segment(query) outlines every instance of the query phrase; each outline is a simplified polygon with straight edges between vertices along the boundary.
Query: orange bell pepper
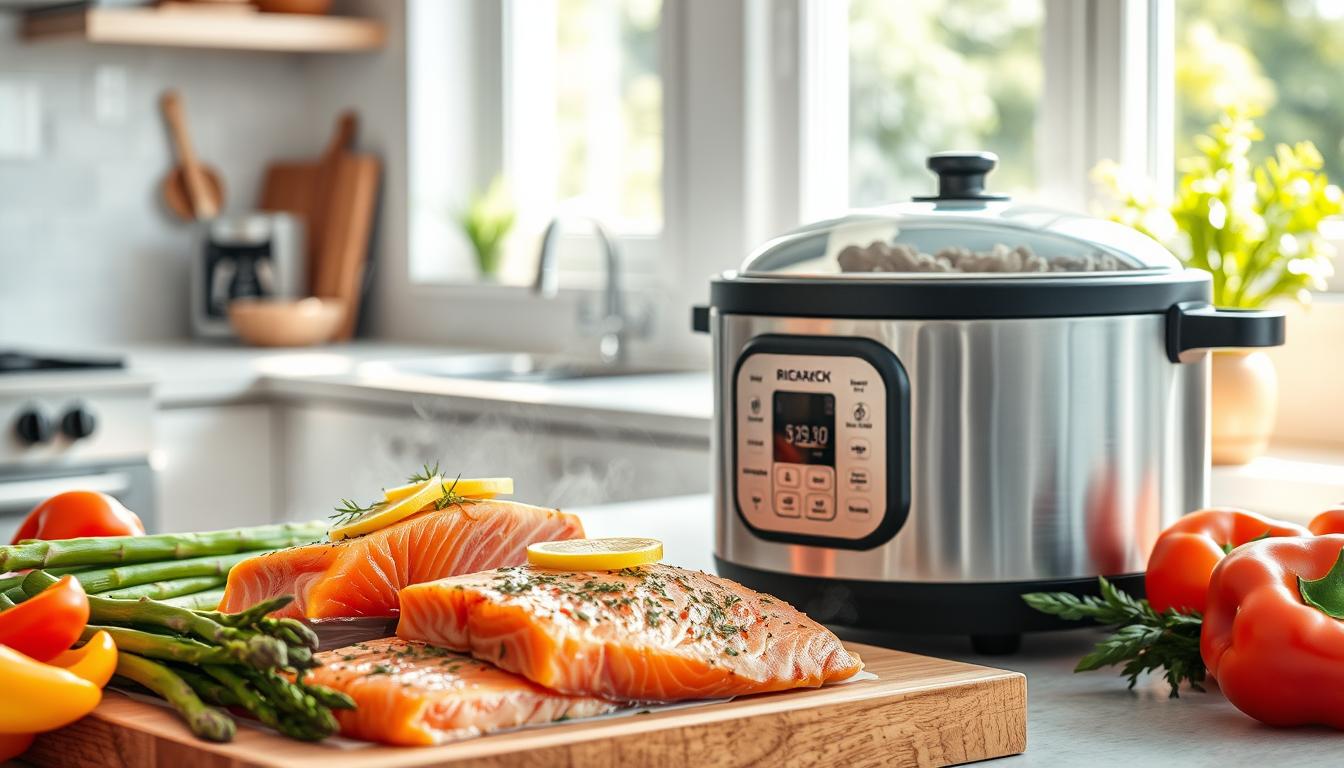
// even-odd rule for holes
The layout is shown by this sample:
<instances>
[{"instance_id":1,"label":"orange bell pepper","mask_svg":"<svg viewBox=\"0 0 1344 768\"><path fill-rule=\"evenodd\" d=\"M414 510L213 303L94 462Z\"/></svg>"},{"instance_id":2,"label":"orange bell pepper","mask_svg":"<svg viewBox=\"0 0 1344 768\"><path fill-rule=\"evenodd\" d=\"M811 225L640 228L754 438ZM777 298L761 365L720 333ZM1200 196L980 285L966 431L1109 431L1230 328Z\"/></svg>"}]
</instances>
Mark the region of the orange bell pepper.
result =
<instances>
[{"instance_id":1,"label":"orange bell pepper","mask_svg":"<svg viewBox=\"0 0 1344 768\"><path fill-rule=\"evenodd\" d=\"M55 584L33 597L18 605L0 612L0 646L7 646L38 661L48 661L70 648L81 635L88 621L90 611L88 597L79 581L67 574Z\"/></svg>"},{"instance_id":2,"label":"orange bell pepper","mask_svg":"<svg viewBox=\"0 0 1344 768\"><path fill-rule=\"evenodd\" d=\"M1194 512L1179 519L1159 535L1149 557L1145 578L1146 596L1152 608L1159 613L1171 609L1204 613L1210 577L1216 567L1235 548L1260 538L1312 536L1311 531L1297 524L1271 519L1249 511L1232 508L1212 508Z\"/></svg>"},{"instance_id":3,"label":"orange bell pepper","mask_svg":"<svg viewBox=\"0 0 1344 768\"><path fill-rule=\"evenodd\" d=\"M0 733L0 761L6 761L17 757L27 750L35 738L35 734L30 733L20 734L8 734Z\"/></svg>"},{"instance_id":4,"label":"orange bell pepper","mask_svg":"<svg viewBox=\"0 0 1344 768\"><path fill-rule=\"evenodd\" d=\"M86 643L79 648L66 651L50 661L52 665L63 668L80 678L102 687L106 685L116 670L118 652L115 644L108 632L101 630L92 635Z\"/></svg>"},{"instance_id":5,"label":"orange bell pepper","mask_svg":"<svg viewBox=\"0 0 1344 768\"><path fill-rule=\"evenodd\" d=\"M1243 546L1226 557L1214 571L1208 591L1208 606L1201 633L1201 656L1229 702L1248 715L1272 726L1321 724L1344 730L1344 685L1339 684L1339 672L1344 662L1344 534L1310 538L1274 539Z\"/></svg>"}]
</instances>

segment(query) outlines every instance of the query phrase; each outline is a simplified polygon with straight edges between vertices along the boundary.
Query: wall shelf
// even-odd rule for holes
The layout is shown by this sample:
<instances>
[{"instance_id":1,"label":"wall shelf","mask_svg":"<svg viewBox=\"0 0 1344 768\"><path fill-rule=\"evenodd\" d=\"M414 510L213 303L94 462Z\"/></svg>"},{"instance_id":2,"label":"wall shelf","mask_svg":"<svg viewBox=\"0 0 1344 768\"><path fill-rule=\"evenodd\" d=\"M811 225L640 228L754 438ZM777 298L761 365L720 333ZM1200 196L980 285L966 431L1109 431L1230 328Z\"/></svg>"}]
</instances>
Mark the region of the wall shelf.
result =
<instances>
[{"instance_id":1,"label":"wall shelf","mask_svg":"<svg viewBox=\"0 0 1344 768\"><path fill-rule=\"evenodd\" d=\"M382 47L387 36L381 22L363 18L205 10L188 10L144 7L124 8L99 7L29 13L24 17L21 34L26 41L73 39L99 44L200 48L285 52L345 52L374 50Z\"/></svg>"}]
</instances>

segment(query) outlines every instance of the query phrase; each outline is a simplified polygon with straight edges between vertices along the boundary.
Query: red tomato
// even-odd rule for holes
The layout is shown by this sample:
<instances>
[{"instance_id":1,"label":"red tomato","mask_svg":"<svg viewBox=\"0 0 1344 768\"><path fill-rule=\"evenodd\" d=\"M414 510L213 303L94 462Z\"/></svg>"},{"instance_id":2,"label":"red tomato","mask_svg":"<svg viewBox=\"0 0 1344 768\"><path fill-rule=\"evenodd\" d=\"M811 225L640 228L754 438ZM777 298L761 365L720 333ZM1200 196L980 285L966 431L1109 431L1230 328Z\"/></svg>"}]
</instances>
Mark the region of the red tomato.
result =
<instances>
[{"instance_id":1,"label":"red tomato","mask_svg":"<svg viewBox=\"0 0 1344 768\"><path fill-rule=\"evenodd\" d=\"M57 540L84 537L142 535L146 533L140 518L113 497L103 493L91 491L70 491L53 496L40 504L30 513L18 530L11 543L27 539Z\"/></svg>"},{"instance_id":2,"label":"red tomato","mask_svg":"<svg viewBox=\"0 0 1344 768\"><path fill-rule=\"evenodd\" d=\"M70 648L80 637L89 619L90 609L88 597L80 582L71 575L66 575L53 585L39 594L13 607L0 612L0 645L7 646L38 661L49 661Z\"/></svg>"}]
</instances>

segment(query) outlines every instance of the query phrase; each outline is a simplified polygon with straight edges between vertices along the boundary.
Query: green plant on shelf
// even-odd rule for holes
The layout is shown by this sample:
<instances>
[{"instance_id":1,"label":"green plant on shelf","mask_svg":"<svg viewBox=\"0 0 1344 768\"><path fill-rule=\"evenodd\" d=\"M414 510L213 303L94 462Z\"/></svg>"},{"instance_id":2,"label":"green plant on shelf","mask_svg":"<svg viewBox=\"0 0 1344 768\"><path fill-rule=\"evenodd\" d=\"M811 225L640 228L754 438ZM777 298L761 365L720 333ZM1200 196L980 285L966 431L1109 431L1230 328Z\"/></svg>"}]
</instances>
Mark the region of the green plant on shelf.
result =
<instances>
[{"instance_id":1,"label":"green plant on shelf","mask_svg":"<svg viewBox=\"0 0 1344 768\"><path fill-rule=\"evenodd\" d=\"M1323 157L1311 142L1277 146L1273 155L1254 166L1248 156L1253 145L1263 137L1250 109L1227 109L1206 135L1196 137L1197 154L1179 161L1180 178L1174 195L1162 196L1149 184L1126 179L1117 163L1105 160L1093 172L1093 177L1116 201L1105 213L1111 220L1126 224L1156 239L1190 267L1207 271L1212 275L1214 305L1232 308L1260 308L1282 297L1308 302L1311 290L1321 290L1332 273L1333 248L1320 234L1321 221L1340 214L1344 207L1341 191L1322 173Z\"/></svg>"},{"instance_id":2,"label":"green plant on shelf","mask_svg":"<svg viewBox=\"0 0 1344 768\"><path fill-rule=\"evenodd\" d=\"M502 177L496 177L485 191L473 194L466 209L459 215L459 223L472 246L480 273L488 278L498 275L505 241L516 221L516 210L506 182Z\"/></svg>"}]
</instances>

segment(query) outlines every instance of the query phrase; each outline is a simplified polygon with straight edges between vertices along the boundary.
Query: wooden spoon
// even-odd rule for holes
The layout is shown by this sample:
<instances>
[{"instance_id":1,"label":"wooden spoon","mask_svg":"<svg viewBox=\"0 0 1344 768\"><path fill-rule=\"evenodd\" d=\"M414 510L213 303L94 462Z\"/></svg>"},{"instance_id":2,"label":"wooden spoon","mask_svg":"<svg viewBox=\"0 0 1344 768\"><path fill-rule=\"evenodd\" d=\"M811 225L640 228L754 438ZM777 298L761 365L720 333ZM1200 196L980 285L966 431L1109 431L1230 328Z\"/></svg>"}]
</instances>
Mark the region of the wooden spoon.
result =
<instances>
[{"instance_id":1,"label":"wooden spoon","mask_svg":"<svg viewBox=\"0 0 1344 768\"><path fill-rule=\"evenodd\" d=\"M213 218L219 214L223 195L223 186L217 171L211 167L200 164L194 152L188 135L180 98L176 91L170 89L161 97L161 106L176 152L178 164L169 171L162 183L162 193L168 206L176 215L185 220L203 220Z\"/></svg>"}]
</instances>

